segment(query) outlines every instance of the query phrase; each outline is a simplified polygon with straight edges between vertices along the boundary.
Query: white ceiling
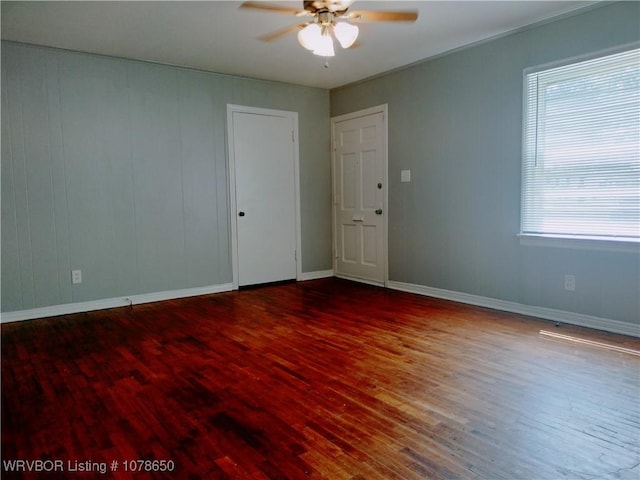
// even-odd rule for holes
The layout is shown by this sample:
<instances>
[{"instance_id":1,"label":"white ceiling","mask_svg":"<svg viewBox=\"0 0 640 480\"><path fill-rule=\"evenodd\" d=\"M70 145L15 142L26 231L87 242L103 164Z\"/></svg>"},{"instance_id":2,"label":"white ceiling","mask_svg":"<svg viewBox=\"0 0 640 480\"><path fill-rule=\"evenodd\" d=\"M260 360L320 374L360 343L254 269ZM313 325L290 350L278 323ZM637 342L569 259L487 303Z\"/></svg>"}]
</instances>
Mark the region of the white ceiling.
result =
<instances>
[{"instance_id":1,"label":"white ceiling","mask_svg":"<svg viewBox=\"0 0 640 480\"><path fill-rule=\"evenodd\" d=\"M344 51L337 45L336 56L329 60L329 68L324 68L324 60L299 46L294 33L270 43L260 42L256 37L301 21L294 16L238 8L240 1L42 1L2 1L1 5L1 33L2 39L195 68L215 72L327 88L341 86L416 62L450 50L517 29L595 3L591 1L374 1L359 0L350 8L361 10L419 10L419 17L416 23L361 23L360 47ZM273 1L279 5L301 8L302 1Z\"/></svg>"}]
</instances>

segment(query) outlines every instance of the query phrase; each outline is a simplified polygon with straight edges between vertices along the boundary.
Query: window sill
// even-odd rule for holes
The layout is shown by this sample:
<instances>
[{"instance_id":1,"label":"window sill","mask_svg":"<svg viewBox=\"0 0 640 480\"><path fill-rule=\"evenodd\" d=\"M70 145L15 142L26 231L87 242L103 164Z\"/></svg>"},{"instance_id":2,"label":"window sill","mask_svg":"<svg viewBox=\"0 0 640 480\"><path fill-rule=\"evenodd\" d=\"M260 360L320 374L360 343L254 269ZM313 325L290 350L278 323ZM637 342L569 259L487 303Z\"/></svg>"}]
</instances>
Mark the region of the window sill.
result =
<instances>
[{"instance_id":1,"label":"window sill","mask_svg":"<svg viewBox=\"0 0 640 480\"><path fill-rule=\"evenodd\" d=\"M627 253L640 253L640 242L623 239L619 239L604 237L577 237L552 235L518 234L520 245L526 246L537 247L567 248L571 249L586 250L609 251Z\"/></svg>"}]
</instances>

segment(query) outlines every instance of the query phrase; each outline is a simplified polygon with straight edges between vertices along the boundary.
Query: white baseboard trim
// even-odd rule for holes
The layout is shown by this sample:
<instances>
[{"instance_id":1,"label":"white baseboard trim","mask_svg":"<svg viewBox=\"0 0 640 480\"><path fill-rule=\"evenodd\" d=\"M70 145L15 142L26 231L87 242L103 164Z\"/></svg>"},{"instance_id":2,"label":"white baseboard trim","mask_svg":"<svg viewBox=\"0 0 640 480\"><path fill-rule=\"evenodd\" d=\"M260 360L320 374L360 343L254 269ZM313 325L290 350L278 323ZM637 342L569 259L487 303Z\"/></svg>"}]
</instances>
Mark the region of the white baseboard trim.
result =
<instances>
[{"instance_id":1,"label":"white baseboard trim","mask_svg":"<svg viewBox=\"0 0 640 480\"><path fill-rule=\"evenodd\" d=\"M305 281L333 277L335 272L332 270L324 270L322 271L302 272L297 281Z\"/></svg>"},{"instance_id":2,"label":"white baseboard trim","mask_svg":"<svg viewBox=\"0 0 640 480\"><path fill-rule=\"evenodd\" d=\"M232 290L232 283L223 284L177 290L134 295L100 300L59 305L31 309L11 312L4 312L0 314L0 323L4 323L41 318L113 308L160 301L224 292Z\"/></svg>"},{"instance_id":3,"label":"white baseboard trim","mask_svg":"<svg viewBox=\"0 0 640 480\"><path fill-rule=\"evenodd\" d=\"M396 281L388 281L388 288L401 291L448 300L519 314L631 336L640 337L640 326L616 320L597 317L554 309L527 305L475 295ZM60 305L10 312L4 312L0 314L0 323L4 323L56 316L161 301L231 291L233 286L229 283L194 288L134 295L123 297ZM333 270L327 270L303 273L298 280L302 281L331 277L335 276Z\"/></svg>"},{"instance_id":4,"label":"white baseboard trim","mask_svg":"<svg viewBox=\"0 0 640 480\"><path fill-rule=\"evenodd\" d=\"M483 307L550 320L558 322L591 328L640 338L640 326L625 322L543 307L533 306L475 295L402 282L388 281L388 288L396 290L464 303Z\"/></svg>"}]
</instances>

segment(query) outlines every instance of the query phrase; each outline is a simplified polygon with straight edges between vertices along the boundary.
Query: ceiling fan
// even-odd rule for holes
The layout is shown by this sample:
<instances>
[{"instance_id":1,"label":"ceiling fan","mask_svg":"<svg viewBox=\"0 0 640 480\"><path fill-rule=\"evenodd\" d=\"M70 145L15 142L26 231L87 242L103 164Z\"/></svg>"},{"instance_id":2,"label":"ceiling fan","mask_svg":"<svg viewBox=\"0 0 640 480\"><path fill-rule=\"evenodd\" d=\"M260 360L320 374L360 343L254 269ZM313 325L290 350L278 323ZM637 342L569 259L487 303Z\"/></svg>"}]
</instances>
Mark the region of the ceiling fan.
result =
<instances>
[{"instance_id":1,"label":"ceiling fan","mask_svg":"<svg viewBox=\"0 0 640 480\"><path fill-rule=\"evenodd\" d=\"M262 41L272 41L297 30L299 43L305 48L320 56L331 57L335 55L333 37L344 49L353 46L358 36L359 30L357 26L348 22L415 22L418 17L418 11L376 11L354 10L349 9L354 0L304 0L302 10L259 1L246 1L241 4L241 8L252 9L294 15L298 17L311 17L310 21L293 25L259 37Z\"/></svg>"}]
</instances>

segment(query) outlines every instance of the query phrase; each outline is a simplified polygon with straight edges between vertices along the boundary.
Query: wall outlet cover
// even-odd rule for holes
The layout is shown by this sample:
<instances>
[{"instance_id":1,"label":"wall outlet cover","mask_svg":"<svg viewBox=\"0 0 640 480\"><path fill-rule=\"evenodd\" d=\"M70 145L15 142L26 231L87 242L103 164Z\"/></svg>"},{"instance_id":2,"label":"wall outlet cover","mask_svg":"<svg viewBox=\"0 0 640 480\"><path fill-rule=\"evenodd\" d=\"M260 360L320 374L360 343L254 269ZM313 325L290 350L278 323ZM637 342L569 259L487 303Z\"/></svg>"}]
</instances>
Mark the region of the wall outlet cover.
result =
<instances>
[{"instance_id":1,"label":"wall outlet cover","mask_svg":"<svg viewBox=\"0 0 640 480\"><path fill-rule=\"evenodd\" d=\"M564 278L564 286L565 290L570 291L575 291L576 284L575 281L575 275L566 274Z\"/></svg>"}]
</instances>

